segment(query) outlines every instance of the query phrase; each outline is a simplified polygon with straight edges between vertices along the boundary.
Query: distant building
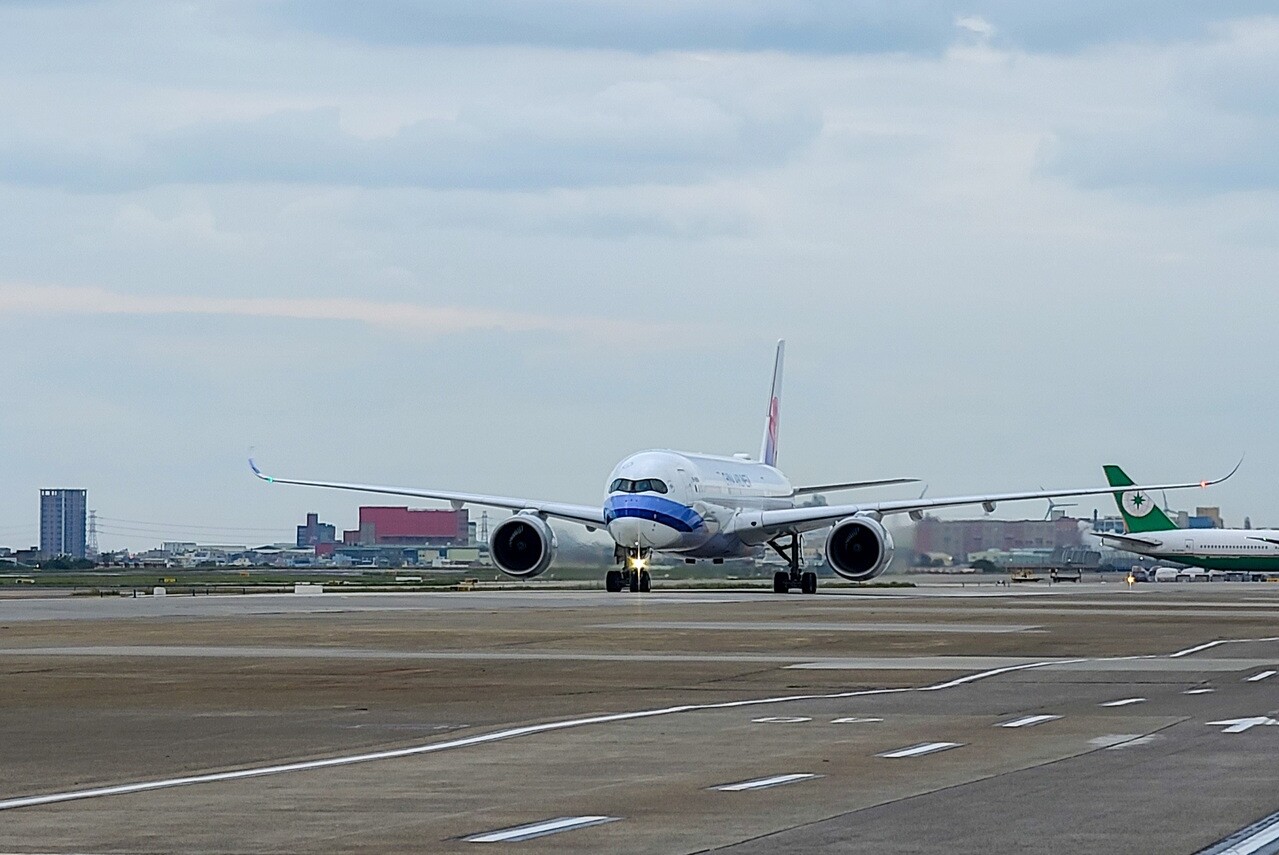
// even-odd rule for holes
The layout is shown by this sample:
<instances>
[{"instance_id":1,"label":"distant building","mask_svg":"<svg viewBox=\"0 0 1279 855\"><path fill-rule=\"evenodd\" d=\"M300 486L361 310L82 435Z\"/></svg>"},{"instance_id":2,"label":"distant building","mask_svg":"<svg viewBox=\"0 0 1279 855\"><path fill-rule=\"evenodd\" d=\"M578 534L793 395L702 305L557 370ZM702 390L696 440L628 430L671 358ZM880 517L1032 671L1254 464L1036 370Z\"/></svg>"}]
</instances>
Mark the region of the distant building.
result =
<instances>
[{"instance_id":1,"label":"distant building","mask_svg":"<svg viewBox=\"0 0 1279 855\"><path fill-rule=\"evenodd\" d=\"M466 546L471 542L469 515L466 510L413 509L405 507L376 507L364 506L359 509L359 529L343 531L342 544L350 546L378 546L391 545L414 546Z\"/></svg>"},{"instance_id":2,"label":"distant building","mask_svg":"<svg viewBox=\"0 0 1279 855\"><path fill-rule=\"evenodd\" d=\"M317 514L308 512L305 525L297 526L296 548L316 547L322 545L332 544L336 542L336 529L334 525L319 522Z\"/></svg>"},{"instance_id":3,"label":"distant building","mask_svg":"<svg viewBox=\"0 0 1279 855\"><path fill-rule=\"evenodd\" d=\"M972 554L995 550L1006 552L1017 550L1051 550L1081 546L1080 521L1069 516L1050 520L1004 520L992 519L944 520L927 516L915 525L914 553L923 554L943 554L953 556L956 561L967 562Z\"/></svg>"},{"instance_id":4,"label":"distant building","mask_svg":"<svg viewBox=\"0 0 1279 855\"><path fill-rule=\"evenodd\" d=\"M1224 524L1221 516L1219 507L1214 506L1212 507L1197 507L1194 516L1189 527L1194 528L1224 528ZM1210 524L1195 524L1195 518L1210 520Z\"/></svg>"},{"instance_id":5,"label":"distant building","mask_svg":"<svg viewBox=\"0 0 1279 855\"><path fill-rule=\"evenodd\" d=\"M82 489L43 489L40 493L40 553L42 557L49 558L64 556L80 559L86 558L86 491Z\"/></svg>"}]
</instances>

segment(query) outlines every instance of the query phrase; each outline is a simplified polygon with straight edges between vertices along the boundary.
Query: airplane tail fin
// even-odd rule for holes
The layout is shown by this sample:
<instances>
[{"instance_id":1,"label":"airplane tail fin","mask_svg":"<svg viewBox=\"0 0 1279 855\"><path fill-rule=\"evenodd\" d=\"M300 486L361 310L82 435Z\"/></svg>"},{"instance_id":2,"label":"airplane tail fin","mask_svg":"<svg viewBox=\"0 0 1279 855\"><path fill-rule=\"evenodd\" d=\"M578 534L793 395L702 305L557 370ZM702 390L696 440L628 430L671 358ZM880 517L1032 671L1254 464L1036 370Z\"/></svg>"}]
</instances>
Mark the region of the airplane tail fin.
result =
<instances>
[{"instance_id":1,"label":"airplane tail fin","mask_svg":"<svg viewBox=\"0 0 1279 855\"><path fill-rule=\"evenodd\" d=\"M782 382L785 341L779 340L777 345L769 403L761 446L760 461L769 466L776 466L780 413L780 399Z\"/></svg>"},{"instance_id":2,"label":"airplane tail fin","mask_svg":"<svg viewBox=\"0 0 1279 855\"><path fill-rule=\"evenodd\" d=\"M1153 496L1143 490L1117 491L1113 494L1122 516L1128 533L1136 533L1171 530L1177 528L1176 524L1158 507ZM1103 469L1108 482L1112 487L1133 487L1135 482L1117 465L1105 465Z\"/></svg>"}]
</instances>

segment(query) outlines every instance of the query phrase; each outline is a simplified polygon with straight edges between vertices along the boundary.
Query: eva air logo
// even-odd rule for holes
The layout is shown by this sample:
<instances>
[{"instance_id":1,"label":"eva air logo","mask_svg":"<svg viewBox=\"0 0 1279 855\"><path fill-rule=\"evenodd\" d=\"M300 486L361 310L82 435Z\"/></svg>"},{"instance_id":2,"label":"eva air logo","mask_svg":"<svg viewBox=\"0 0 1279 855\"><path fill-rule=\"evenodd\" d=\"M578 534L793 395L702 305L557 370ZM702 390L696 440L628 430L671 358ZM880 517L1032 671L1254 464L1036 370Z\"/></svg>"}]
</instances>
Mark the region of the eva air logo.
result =
<instances>
[{"instance_id":1,"label":"eva air logo","mask_svg":"<svg viewBox=\"0 0 1279 855\"><path fill-rule=\"evenodd\" d=\"M1155 507L1153 500L1145 493L1141 491L1130 491L1124 493L1122 497L1123 508L1128 515L1135 517L1143 517L1149 514Z\"/></svg>"}]
</instances>

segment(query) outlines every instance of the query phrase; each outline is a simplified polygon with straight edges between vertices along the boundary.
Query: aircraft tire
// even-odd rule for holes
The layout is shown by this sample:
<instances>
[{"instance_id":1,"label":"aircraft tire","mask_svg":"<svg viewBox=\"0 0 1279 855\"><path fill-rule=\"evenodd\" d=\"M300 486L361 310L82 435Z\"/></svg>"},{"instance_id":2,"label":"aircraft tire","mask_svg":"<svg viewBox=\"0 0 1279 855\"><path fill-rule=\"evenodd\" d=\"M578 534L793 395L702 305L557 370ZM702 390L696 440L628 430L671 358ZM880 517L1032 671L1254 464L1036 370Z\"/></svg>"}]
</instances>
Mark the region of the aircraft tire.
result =
<instances>
[{"instance_id":1,"label":"aircraft tire","mask_svg":"<svg viewBox=\"0 0 1279 855\"><path fill-rule=\"evenodd\" d=\"M648 571L641 571L639 581L639 592L649 593L651 589L651 577Z\"/></svg>"},{"instance_id":2,"label":"aircraft tire","mask_svg":"<svg viewBox=\"0 0 1279 855\"><path fill-rule=\"evenodd\" d=\"M640 574L632 570L629 574L629 591L633 593L639 592L640 588Z\"/></svg>"},{"instance_id":3,"label":"aircraft tire","mask_svg":"<svg viewBox=\"0 0 1279 855\"><path fill-rule=\"evenodd\" d=\"M789 592L789 574L785 571L778 571L774 573L773 587L774 593L784 594Z\"/></svg>"},{"instance_id":4,"label":"aircraft tire","mask_svg":"<svg viewBox=\"0 0 1279 855\"><path fill-rule=\"evenodd\" d=\"M808 571L803 573L801 577L801 591L805 594L815 594L817 590L817 578L816 573L812 571Z\"/></svg>"},{"instance_id":5,"label":"aircraft tire","mask_svg":"<svg viewBox=\"0 0 1279 855\"><path fill-rule=\"evenodd\" d=\"M609 570L606 574L606 590L611 593L620 592L622 589L622 574L620 570Z\"/></svg>"}]
</instances>

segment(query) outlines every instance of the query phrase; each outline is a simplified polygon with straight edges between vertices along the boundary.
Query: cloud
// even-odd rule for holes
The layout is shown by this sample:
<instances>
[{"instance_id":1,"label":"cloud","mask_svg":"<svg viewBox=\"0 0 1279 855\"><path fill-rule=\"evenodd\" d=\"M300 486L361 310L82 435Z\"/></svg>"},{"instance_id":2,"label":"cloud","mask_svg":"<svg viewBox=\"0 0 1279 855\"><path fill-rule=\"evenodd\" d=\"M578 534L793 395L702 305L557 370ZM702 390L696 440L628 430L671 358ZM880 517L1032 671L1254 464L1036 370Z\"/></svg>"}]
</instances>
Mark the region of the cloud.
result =
<instances>
[{"instance_id":1,"label":"cloud","mask_svg":"<svg viewBox=\"0 0 1279 855\"><path fill-rule=\"evenodd\" d=\"M377 44L462 45L530 45L566 49L604 49L642 52L701 50L742 51L780 51L803 54L903 53L940 55L953 41L954 4L925 0L904 3L881 0L723 0L677 3L636 0L441 0L427 4L396 0L356 4L335 0L290 0L270 6L262 13L273 27ZM1120 5L1106 0L1078 0L1068 3L1028 3L1023 0L977 0L963 9L963 20L992 22L1013 45L1032 50L1075 51L1099 44L1201 38L1216 20L1272 12L1269 0L1229 0L1211 4L1190 0L1131 0Z\"/></svg>"},{"instance_id":2,"label":"cloud","mask_svg":"<svg viewBox=\"0 0 1279 855\"><path fill-rule=\"evenodd\" d=\"M452 117L415 121L388 135L369 139L344 131L337 107L281 111L247 121L201 123L170 131L153 131L91 145L20 139L15 129L0 144L0 181L92 191L119 192L172 183L285 183L387 187L541 189L553 187L683 183L782 163L820 131L819 117L785 105L753 109L683 93L661 83L619 83L578 101L473 109Z\"/></svg>"},{"instance_id":3,"label":"cloud","mask_svg":"<svg viewBox=\"0 0 1279 855\"><path fill-rule=\"evenodd\" d=\"M994 34L995 28L988 22L979 16L956 16L954 23L957 28L987 40Z\"/></svg>"},{"instance_id":4,"label":"cloud","mask_svg":"<svg viewBox=\"0 0 1279 855\"><path fill-rule=\"evenodd\" d=\"M1096 94L1099 105L1107 97L1110 120L1062 125L1044 141L1039 157L1042 172L1070 179L1082 187L1132 189L1184 196L1279 189L1279 164L1273 155L1279 144L1279 17L1233 22L1216 27L1213 41L1191 46L1146 47L1124 55L1128 81L1117 79L1126 70L1113 62L1115 80L1110 92Z\"/></svg>"},{"instance_id":5,"label":"cloud","mask_svg":"<svg viewBox=\"0 0 1279 855\"><path fill-rule=\"evenodd\" d=\"M488 309L374 301L357 298L247 298L171 295L167 296L131 295L101 288L5 283L0 284L0 319L11 314L63 315L208 316L346 322L399 331L432 335L452 335L492 330L511 332L552 332L596 336L615 336L627 330L626 325L610 319L568 315L544 315Z\"/></svg>"}]
</instances>

